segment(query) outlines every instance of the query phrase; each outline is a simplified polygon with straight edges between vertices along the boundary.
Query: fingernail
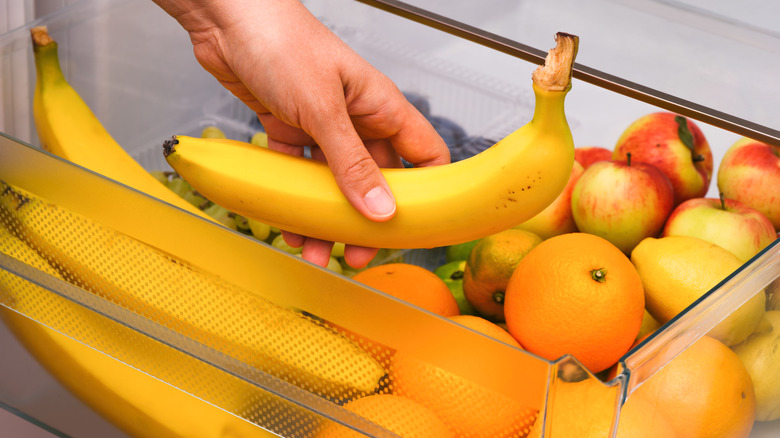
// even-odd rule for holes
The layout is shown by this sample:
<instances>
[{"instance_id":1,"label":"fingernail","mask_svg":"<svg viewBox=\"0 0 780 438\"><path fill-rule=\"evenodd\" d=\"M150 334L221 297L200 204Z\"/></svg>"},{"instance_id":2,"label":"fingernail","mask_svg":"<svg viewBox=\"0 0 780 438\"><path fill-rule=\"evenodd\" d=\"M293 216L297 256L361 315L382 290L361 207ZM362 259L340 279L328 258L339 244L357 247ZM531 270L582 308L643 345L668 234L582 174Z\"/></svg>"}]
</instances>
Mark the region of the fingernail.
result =
<instances>
[{"instance_id":1,"label":"fingernail","mask_svg":"<svg viewBox=\"0 0 780 438\"><path fill-rule=\"evenodd\" d=\"M367 209L375 215L382 217L389 217L395 212L395 202L392 196L382 187L376 187L372 189L365 195L364 199Z\"/></svg>"}]
</instances>

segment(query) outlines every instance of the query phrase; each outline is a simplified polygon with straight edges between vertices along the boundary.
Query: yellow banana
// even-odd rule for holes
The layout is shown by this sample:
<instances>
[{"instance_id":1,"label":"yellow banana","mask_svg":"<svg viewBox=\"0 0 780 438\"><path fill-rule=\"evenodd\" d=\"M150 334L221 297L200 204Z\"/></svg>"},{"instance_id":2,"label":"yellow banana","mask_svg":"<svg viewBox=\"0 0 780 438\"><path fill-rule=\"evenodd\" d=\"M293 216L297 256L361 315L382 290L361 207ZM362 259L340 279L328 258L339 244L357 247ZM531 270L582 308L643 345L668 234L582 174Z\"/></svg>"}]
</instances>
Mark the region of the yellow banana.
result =
<instances>
[{"instance_id":1,"label":"yellow banana","mask_svg":"<svg viewBox=\"0 0 780 438\"><path fill-rule=\"evenodd\" d=\"M254 367L330 399L347 399L378 391L386 371L366 352L343 335L327 328L300 313L280 307L253 293L233 286L166 253L32 195L2 183L0 199L0 219L10 224L19 238L53 262L63 278L110 301Z\"/></svg>"},{"instance_id":2,"label":"yellow banana","mask_svg":"<svg viewBox=\"0 0 780 438\"><path fill-rule=\"evenodd\" d=\"M201 139L177 135L164 143L164 154L168 163L203 196L233 212L285 230L326 240L379 248L421 248L443 246L469 241L515 226L538 213L553 201L566 185L574 159L574 144L564 111L564 99L571 85L571 70L578 46L578 37L558 32L556 47L549 52L545 64L534 72L535 112L530 122L483 152L465 160L442 166L408 169L382 169L383 173L396 199L396 215L388 222L376 223L362 216L345 200L326 164L269 150L243 142L221 139Z\"/></svg>"},{"instance_id":3,"label":"yellow banana","mask_svg":"<svg viewBox=\"0 0 780 438\"><path fill-rule=\"evenodd\" d=\"M227 411L235 413L244 412L260 403L282 407L281 401L241 380L220 371L179 351L159 343L127 327L103 317L7 271L0 269L0 318L27 350L63 385L86 404L131 436L164 438L197 437L266 437L276 436ZM40 255L0 224L0 251L52 276L61 278L57 271ZM208 402L160 380L184 382L189 392L202 396L209 391L208 386L221 388L222 397L214 393ZM154 377L136 366L154 363ZM79 341L84 336L93 341L88 345ZM100 351L113 350L116 359ZM218 403L224 410L214 406L215 398L219 398Z\"/></svg>"},{"instance_id":4,"label":"yellow banana","mask_svg":"<svg viewBox=\"0 0 780 438\"><path fill-rule=\"evenodd\" d=\"M173 205L218 223L207 215L169 189L147 171L125 151L108 132L88 106L67 81L62 72L58 56L58 44L49 36L46 26L39 26L31 29L36 70L36 82L33 101L33 113L36 129L43 149L102 175L132 187Z\"/></svg>"}]
</instances>

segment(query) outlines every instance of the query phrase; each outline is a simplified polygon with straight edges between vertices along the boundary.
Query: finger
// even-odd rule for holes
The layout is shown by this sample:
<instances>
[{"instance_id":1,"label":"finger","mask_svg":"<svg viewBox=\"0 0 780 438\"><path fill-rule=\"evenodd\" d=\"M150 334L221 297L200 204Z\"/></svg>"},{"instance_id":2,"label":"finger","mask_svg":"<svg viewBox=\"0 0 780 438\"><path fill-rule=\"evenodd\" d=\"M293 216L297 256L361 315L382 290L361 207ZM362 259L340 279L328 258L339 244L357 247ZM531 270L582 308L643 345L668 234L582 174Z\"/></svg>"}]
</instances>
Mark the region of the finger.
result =
<instances>
[{"instance_id":1,"label":"finger","mask_svg":"<svg viewBox=\"0 0 780 438\"><path fill-rule=\"evenodd\" d=\"M303 245L302 258L323 267L327 267L329 262L333 246L333 242L307 237Z\"/></svg>"},{"instance_id":2,"label":"finger","mask_svg":"<svg viewBox=\"0 0 780 438\"><path fill-rule=\"evenodd\" d=\"M403 109L404 114L401 118L400 128L396 134L390 138L392 144L397 153L416 167L423 167L450 164L450 157L449 148L427 119L407 100Z\"/></svg>"},{"instance_id":3,"label":"finger","mask_svg":"<svg viewBox=\"0 0 780 438\"><path fill-rule=\"evenodd\" d=\"M344 259L348 265L356 269L361 269L368 265L378 253L379 249L352 245L345 245Z\"/></svg>"},{"instance_id":4,"label":"finger","mask_svg":"<svg viewBox=\"0 0 780 438\"><path fill-rule=\"evenodd\" d=\"M399 168L404 167L400 157L395 150L392 145L388 140L369 140L364 142L365 146L371 156L380 168ZM321 148L315 146L311 148L311 157L314 159L324 161L326 160L325 156Z\"/></svg>"},{"instance_id":5,"label":"finger","mask_svg":"<svg viewBox=\"0 0 780 438\"><path fill-rule=\"evenodd\" d=\"M305 131L310 133L324 153L330 168L340 189L352 206L369 219L380 222L389 220L395 213L396 207L394 198L377 164L372 158L354 128L351 120L347 114L345 105L343 101L330 106L330 110L319 111L312 115L313 118L302 123Z\"/></svg>"},{"instance_id":6,"label":"finger","mask_svg":"<svg viewBox=\"0 0 780 438\"><path fill-rule=\"evenodd\" d=\"M306 237L302 235L282 230L281 229L281 233L285 242L288 245L294 248L298 248L304 245Z\"/></svg>"}]
</instances>

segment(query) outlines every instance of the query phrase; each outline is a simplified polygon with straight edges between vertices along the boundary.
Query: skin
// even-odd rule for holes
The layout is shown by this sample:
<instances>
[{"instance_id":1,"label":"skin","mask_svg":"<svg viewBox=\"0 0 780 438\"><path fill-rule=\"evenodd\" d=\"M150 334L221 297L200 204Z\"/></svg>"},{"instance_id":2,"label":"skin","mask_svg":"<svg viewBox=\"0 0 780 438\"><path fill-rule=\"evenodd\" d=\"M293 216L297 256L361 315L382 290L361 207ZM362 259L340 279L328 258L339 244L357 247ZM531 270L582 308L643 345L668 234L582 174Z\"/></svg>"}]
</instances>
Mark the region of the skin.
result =
<instances>
[{"instance_id":1,"label":"skin","mask_svg":"<svg viewBox=\"0 0 780 438\"><path fill-rule=\"evenodd\" d=\"M369 219L380 222L390 220L395 213L395 201L379 167L401 167L401 157L418 167L447 164L451 160L446 144L429 123L407 100L391 80L375 69L322 24L297 0L153 0L188 32L193 45L194 54L200 65L257 114L267 133L269 149L301 156L306 146L311 147L312 157L327 162L341 191L354 208ZM285 240L292 246L303 247L303 258L322 266L327 264L333 243L285 232ZM347 263L356 268L364 267L375 255L378 249L347 245L344 252Z\"/></svg>"}]
</instances>

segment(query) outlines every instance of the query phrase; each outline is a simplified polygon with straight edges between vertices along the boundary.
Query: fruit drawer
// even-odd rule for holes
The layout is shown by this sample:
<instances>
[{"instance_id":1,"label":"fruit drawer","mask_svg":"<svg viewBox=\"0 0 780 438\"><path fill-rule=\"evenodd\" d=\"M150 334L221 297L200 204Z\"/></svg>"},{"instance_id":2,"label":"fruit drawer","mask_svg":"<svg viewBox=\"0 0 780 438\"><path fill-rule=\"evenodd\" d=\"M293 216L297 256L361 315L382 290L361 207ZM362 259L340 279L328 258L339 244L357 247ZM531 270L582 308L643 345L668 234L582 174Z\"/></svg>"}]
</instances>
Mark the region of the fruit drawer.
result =
<instances>
[{"instance_id":1,"label":"fruit drawer","mask_svg":"<svg viewBox=\"0 0 780 438\"><path fill-rule=\"evenodd\" d=\"M763 438L779 434L780 358L775 355L780 327L780 239L736 262L722 262L722 277L662 324L646 318L631 346L597 371L568 353L545 360L488 319L447 317L365 284L334 254L334 265L324 269L304 261L269 233L261 239L227 212L212 208L206 214L179 208L41 150L31 107L36 75L29 32L33 25L45 24L58 45L62 72L117 142L149 173L171 172L162 154L162 142L173 134L197 136L216 126L226 137L249 142L262 128L250 113L196 64L186 34L151 2L140 0L80 0L34 23L0 36L2 108L0 120L0 341L0 386L0 406L60 436L273 436L300 437L401 435L427 437L621 436L620 428L651 436L739 436ZM529 121L535 108L529 79L535 65L353 1L327 2L305 2L332 30L396 83L446 140L455 161L474 155ZM567 117L577 146L614 143L631 121L660 109L576 80L567 102ZM452 259L454 246L428 249L382 249L370 266L388 266L396 262L434 272ZM700 123L712 149L715 176L727 150L740 136ZM708 271L721 255L700 250L683 260L692 271ZM487 7L477 19L502 29L506 17ZM691 250L685 243L654 250L658 259ZM580 313L596 326L596 308L581 305ZM184 182L168 175L165 184L181 190ZM609 300L606 313L625 304ZM587 39L583 36L580 49L587 59ZM712 183L706 196L716 197L718 188ZM614 114L608 127L602 114Z\"/></svg>"}]
</instances>

